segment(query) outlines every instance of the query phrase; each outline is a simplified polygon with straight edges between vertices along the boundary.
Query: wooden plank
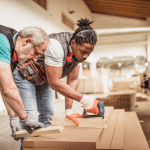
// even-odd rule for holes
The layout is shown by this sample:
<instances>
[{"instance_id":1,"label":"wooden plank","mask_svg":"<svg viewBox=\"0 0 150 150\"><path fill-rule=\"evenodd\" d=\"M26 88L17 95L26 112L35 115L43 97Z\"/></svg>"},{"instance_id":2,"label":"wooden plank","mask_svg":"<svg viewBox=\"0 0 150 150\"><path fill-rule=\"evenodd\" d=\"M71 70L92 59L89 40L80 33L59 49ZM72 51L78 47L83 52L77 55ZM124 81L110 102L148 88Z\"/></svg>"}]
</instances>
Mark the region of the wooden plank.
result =
<instances>
[{"instance_id":1,"label":"wooden plank","mask_svg":"<svg viewBox=\"0 0 150 150\"><path fill-rule=\"evenodd\" d=\"M61 125L57 126L50 126L46 128L44 128L32 129L32 133L30 134L25 130L18 131L16 132L16 136L12 138L24 137L31 136L37 136L45 134L49 134L60 133L64 130L64 127Z\"/></svg>"},{"instance_id":2,"label":"wooden plank","mask_svg":"<svg viewBox=\"0 0 150 150\"><path fill-rule=\"evenodd\" d=\"M111 4L123 6L127 6L135 8L138 8L143 7L141 9L145 8L146 9L150 9L150 4L148 1L147 3L143 1L139 2L141 1L136 1L136 2L133 0L132 2L131 0L127 1L126 0L122 1L118 0L120 1L105 0L103 0L93 1L90 0L85 2L91 6L93 4L97 5L98 6L102 4L102 3Z\"/></svg>"},{"instance_id":3,"label":"wooden plank","mask_svg":"<svg viewBox=\"0 0 150 150\"><path fill-rule=\"evenodd\" d=\"M79 120L79 124L78 128L105 128L106 126L107 121L111 115L112 111L113 111L114 107L105 107L105 116L103 120L101 117L95 117L95 115L90 113L87 113L91 116L93 117L85 118L77 118L78 122ZM51 118L53 119L53 124L56 125L62 124L64 126L73 127L77 127L74 123L74 122L69 119L65 117L55 117ZM78 113L82 114L83 110L83 108L82 108L78 110L77 109L77 113Z\"/></svg>"},{"instance_id":4,"label":"wooden plank","mask_svg":"<svg viewBox=\"0 0 150 150\"><path fill-rule=\"evenodd\" d=\"M135 140L133 128L132 121L130 117L131 112L125 112L125 150L137 150Z\"/></svg>"},{"instance_id":5,"label":"wooden plank","mask_svg":"<svg viewBox=\"0 0 150 150\"><path fill-rule=\"evenodd\" d=\"M51 135L53 134L38 136L40 137L30 137L24 140L23 143L24 148L59 148L64 148L65 150L70 149L79 149L94 150L96 149L96 145L99 140L100 136L101 136L102 132L103 129L88 129L75 128L73 129L67 128L66 127L62 133L58 133Z\"/></svg>"},{"instance_id":6,"label":"wooden plank","mask_svg":"<svg viewBox=\"0 0 150 150\"><path fill-rule=\"evenodd\" d=\"M79 126L76 126L74 122L71 120L65 117L53 117L53 123L54 125L58 125L62 124L64 126L68 126L69 129L69 127L74 128L105 128L106 124L106 120L98 119L81 118L77 118L77 119L79 122Z\"/></svg>"},{"instance_id":7,"label":"wooden plank","mask_svg":"<svg viewBox=\"0 0 150 150\"><path fill-rule=\"evenodd\" d=\"M111 149L116 150L116 149L119 150L124 150L124 109L120 109L122 110L119 110L119 112L115 128L115 130L111 146Z\"/></svg>"},{"instance_id":8,"label":"wooden plank","mask_svg":"<svg viewBox=\"0 0 150 150\"><path fill-rule=\"evenodd\" d=\"M105 107L105 114L104 119L108 121L111 116L112 113L114 109L114 107Z\"/></svg>"},{"instance_id":9,"label":"wooden plank","mask_svg":"<svg viewBox=\"0 0 150 150\"><path fill-rule=\"evenodd\" d=\"M104 150L109 150L111 146L112 139L114 134L115 127L119 112L120 111L116 109L114 110L113 110L112 114L109 120L108 121L106 130L105 128L102 136L96 148L97 150L106 149Z\"/></svg>"},{"instance_id":10,"label":"wooden plank","mask_svg":"<svg viewBox=\"0 0 150 150\"><path fill-rule=\"evenodd\" d=\"M149 147L146 139L141 126L139 122L138 118L135 112L130 112L130 115L129 116L132 123L134 135L134 139L136 144L136 150L149 150Z\"/></svg>"}]
</instances>

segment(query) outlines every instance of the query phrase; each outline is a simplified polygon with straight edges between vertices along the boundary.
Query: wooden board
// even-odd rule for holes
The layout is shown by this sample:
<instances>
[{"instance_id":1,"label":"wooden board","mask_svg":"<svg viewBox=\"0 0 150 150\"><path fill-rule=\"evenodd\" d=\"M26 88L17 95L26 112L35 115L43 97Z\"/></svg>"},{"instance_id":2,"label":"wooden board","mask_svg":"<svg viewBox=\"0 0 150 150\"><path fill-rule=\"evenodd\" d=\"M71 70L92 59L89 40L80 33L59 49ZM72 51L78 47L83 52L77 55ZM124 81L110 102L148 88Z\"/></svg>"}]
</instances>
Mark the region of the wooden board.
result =
<instances>
[{"instance_id":1,"label":"wooden board","mask_svg":"<svg viewBox=\"0 0 150 150\"><path fill-rule=\"evenodd\" d=\"M125 113L123 109L119 109L117 110L113 110L113 111L110 117L107 122L107 128L103 129L97 128L82 128L65 126L63 132L61 133L52 134L46 135L42 135L38 137L30 137L23 141L24 150L111 150L109 149L116 150L149 150L148 144L145 137L142 129L136 114L135 112L126 112ZM92 119L94 123L95 121L100 119Z\"/></svg>"},{"instance_id":2,"label":"wooden board","mask_svg":"<svg viewBox=\"0 0 150 150\"><path fill-rule=\"evenodd\" d=\"M136 146L136 150L149 150L149 147L145 137L144 133L140 124L137 116L135 112L130 112L130 115L127 116L129 117L131 122L132 122L132 125L133 129L132 129L134 133L134 138Z\"/></svg>"},{"instance_id":3,"label":"wooden board","mask_svg":"<svg viewBox=\"0 0 150 150\"><path fill-rule=\"evenodd\" d=\"M126 112L125 115L125 150L137 150L135 140L134 132L131 118L130 117L131 112Z\"/></svg>"},{"instance_id":4,"label":"wooden board","mask_svg":"<svg viewBox=\"0 0 150 150\"><path fill-rule=\"evenodd\" d=\"M46 128L44 128L32 129L32 133L30 134L25 130L18 131L16 132L16 136L12 138L24 137L31 136L37 136L45 134L49 134L60 133L64 130L64 127L61 125L57 125L59 126L50 126Z\"/></svg>"},{"instance_id":5,"label":"wooden board","mask_svg":"<svg viewBox=\"0 0 150 150\"><path fill-rule=\"evenodd\" d=\"M116 149L119 150L124 150L124 109L120 109L122 110L119 110L119 112L116 124L115 129L114 135L112 140L111 149L116 150Z\"/></svg>"},{"instance_id":6,"label":"wooden board","mask_svg":"<svg viewBox=\"0 0 150 150\"><path fill-rule=\"evenodd\" d=\"M109 120L108 121L106 130L105 128L102 136L98 144L96 149L99 150L103 149L108 150L110 150L113 137L115 130L116 122L118 117L119 111L120 110L114 110L112 113L112 114Z\"/></svg>"},{"instance_id":7,"label":"wooden board","mask_svg":"<svg viewBox=\"0 0 150 150\"><path fill-rule=\"evenodd\" d=\"M77 149L86 150L94 150L96 149L96 145L100 138L103 129L88 129L75 128L73 129L67 128L66 127L62 133L58 133L51 135L44 135L37 137L30 137L24 140L23 143L24 148L41 148L44 150L44 148L49 148L62 149L66 150L69 149L73 150Z\"/></svg>"},{"instance_id":8,"label":"wooden board","mask_svg":"<svg viewBox=\"0 0 150 150\"><path fill-rule=\"evenodd\" d=\"M112 107L106 107L105 110L105 118L103 119L100 117L95 117L95 116L93 113L93 117L87 118L77 118L78 122L79 120L79 124L78 128L105 128L107 123L107 121L111 115L112 112L114 108ZM52 120L53 120L53 124L56 125L62 124L64 126L73 127L77 127L74 123L74 122L69 119L65 117L53 117ZM81 109L77 111L78 113L83 112L83 109ZM87 113L90 114L91 117L91 113Z\"/></svg>"}]
</instances>

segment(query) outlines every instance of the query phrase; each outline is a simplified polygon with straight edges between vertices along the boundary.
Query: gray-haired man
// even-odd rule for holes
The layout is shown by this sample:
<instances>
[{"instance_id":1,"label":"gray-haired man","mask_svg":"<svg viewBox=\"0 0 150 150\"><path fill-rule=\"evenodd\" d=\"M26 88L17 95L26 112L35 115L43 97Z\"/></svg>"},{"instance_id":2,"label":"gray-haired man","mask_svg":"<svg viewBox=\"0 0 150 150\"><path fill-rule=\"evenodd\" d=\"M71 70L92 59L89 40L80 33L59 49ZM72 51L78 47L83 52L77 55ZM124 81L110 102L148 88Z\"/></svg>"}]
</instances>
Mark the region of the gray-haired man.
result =
<instances>
[{"instance_id":1,"label":"gray-haired man","mask_svg":"<svg viewBox=\"0 0 150 150\"><path fill-rule=\"evenodd\" d=\"M24 128L25 129L30 133L32 132L31 129L32 128L44 127L44 124L39 122L33 121L31 121L25 109L18 89L13 79L12 73L15 68L17 63L19 62L24 63L30 60L36 61L40 55L44 54L43 53L46 49L49 41L48 36L45 31L40 28L36 27L29 27L25 28L18 33L17 31L11 28L4 26L0 25L0 90L7 110L10 117L10 122L13 136L15 136L17 130L20 130L19 126L16 125L17 121L16 120L16 116L18 116L21 121Z\"/></svg>"}]
</instances>

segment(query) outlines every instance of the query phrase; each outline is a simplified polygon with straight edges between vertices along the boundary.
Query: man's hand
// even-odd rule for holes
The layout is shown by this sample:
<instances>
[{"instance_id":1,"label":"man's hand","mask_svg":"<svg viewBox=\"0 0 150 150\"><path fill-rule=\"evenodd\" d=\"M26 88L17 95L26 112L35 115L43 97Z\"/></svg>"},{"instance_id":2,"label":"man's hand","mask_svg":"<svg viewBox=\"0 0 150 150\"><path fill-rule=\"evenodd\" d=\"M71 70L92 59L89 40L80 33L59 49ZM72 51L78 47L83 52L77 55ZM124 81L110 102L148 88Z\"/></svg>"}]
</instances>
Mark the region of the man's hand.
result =
<instances>
[{"instance_id":1,"label":"man's hand","mask_svg":"<svg viewBox=\"0 0 150 150\"><path fill-rule=\"evenodd\" d=\"M12 136L15 137L16 135L16 131L22 130L18 119L17 117L13 118L10 118L10 126L12 130ZM17 141L21 138L13 138Z\"/></svg>"},{"instance_id":2,"label":"man's hand","mask_svg":"<svg viewBox=\"0 0 150 150\"><path fill-rule=\"evenodd\" d=\"M77 119L78 118L84 117L80 114L79 113L75 113L72 109L68 109L64 112L66 113L66 117L71 120L72 120L78 127L79 123Z\"/></svg>"},{"instance_id":3,"label":"man's hand","mask_svg":"<svg viewBox=\"0 0 150 150\"><path fill-rule=\"evenodd\" d=\"M45 127L46 126L42 123L40 122L32 121L28 116L26 119L22 120L21 121L24 129L28 131L29 134L33 133L32 132L32 128L36 129L37 128Z\"/></svg>"},{"instance_id":4,"label":"man's hand","mask_svg":"<svg viewBox=\"0 0 150 150\"><path fill-rule=\"evenodd\" d=\"M97 103L98 105L99 101L95 99L93 99L85 96L84 95L80 101L81 104L82 102L84 109L85 107L85 111L88 112L95 114L99 114L99 110L97 106Z\"/></svg>"}]
</instances>

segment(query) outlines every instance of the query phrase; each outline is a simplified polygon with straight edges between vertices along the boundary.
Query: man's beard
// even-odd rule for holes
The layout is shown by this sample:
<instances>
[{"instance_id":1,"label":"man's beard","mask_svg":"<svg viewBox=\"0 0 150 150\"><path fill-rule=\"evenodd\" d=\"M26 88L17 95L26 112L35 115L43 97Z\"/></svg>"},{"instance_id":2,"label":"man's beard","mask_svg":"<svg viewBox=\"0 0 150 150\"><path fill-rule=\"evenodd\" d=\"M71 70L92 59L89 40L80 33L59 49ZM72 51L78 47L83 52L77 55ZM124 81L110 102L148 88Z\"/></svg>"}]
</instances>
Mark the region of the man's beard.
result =
<instances>
[{"instance_id":1,"label":"man's beard","mask_svg":"<svg viewBox=\"0 0 150 150\"><path fill-rule=\"evenodd\" d=\"M28 61L27 56L27 55L32 47L31 45L30 47L25 50L20 49L19 48L17 52L18 58L18 62L22 63L23 64L24 64Z\"/></svg>"}]
</instances>

